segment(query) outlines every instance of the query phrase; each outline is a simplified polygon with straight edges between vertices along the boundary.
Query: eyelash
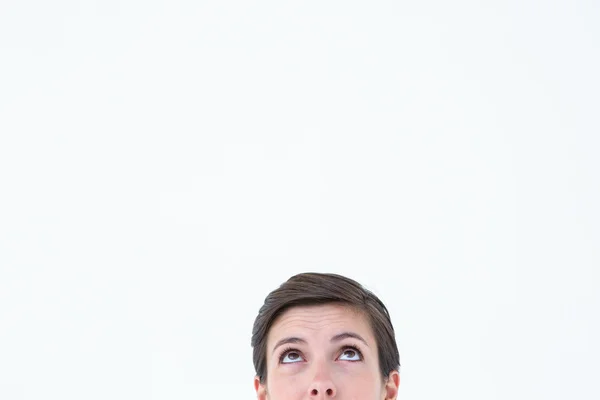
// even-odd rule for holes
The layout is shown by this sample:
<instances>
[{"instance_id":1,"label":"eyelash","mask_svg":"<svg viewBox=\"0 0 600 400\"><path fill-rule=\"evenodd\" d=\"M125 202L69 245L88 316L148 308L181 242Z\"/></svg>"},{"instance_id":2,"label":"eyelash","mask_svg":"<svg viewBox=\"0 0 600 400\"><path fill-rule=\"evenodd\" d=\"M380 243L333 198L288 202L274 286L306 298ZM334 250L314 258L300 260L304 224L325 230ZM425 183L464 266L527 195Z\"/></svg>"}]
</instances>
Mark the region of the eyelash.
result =
<instances>
[{"instance_id":1,"label":"eyelash","mask_svg":"<svg viewBox=\"0 0 600 400\"><path fill-rule=\"evenodd\" d=\"M356 352L359 356L361 360L364 359L363 355L359 348L357 346L351 345L347 345L342 348L342 354L347 350L352 350ZM288 347L284 349L279 357L279 363L282 363L286 355L290 352L296 352L300 354L302 353L298 350L292 347Z\"/></svg>"},{"instance_id":2,"label":"eyelash","mask_svg":"<svg viewBox=\"0 0 600 400\"><path fill-rule=\"evenodd\" d=\"M300 353L297 349L290 347L289 347L284 348L284 349L279 357L279 363L282 363L284 359L288 352L294 351Z\"/></svg>"}]
</instances>

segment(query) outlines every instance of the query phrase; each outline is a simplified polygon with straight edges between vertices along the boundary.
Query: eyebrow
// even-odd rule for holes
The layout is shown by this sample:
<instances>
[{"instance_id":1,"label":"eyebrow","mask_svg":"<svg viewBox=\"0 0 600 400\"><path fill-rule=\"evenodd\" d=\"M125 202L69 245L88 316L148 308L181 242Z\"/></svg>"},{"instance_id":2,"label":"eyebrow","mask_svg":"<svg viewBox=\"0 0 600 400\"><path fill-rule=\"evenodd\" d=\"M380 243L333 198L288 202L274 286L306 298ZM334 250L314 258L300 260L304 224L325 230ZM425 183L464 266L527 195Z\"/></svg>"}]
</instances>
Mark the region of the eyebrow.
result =
<instances>
[{"instance_id":1,"label":"eyebrow","mask_svg":"<svg viewBox=\"0 0 600 400\"><path fill-rule=\"evenodd\" d=\"M339 334L338 334L333 337L332 336L331 342L337 342L347 338L353 338L361 341L367 346L369 345L368 344L364 338L358 334L353 332L343 332Z\"/></svg>"},{"instance_id":2,"label":"eyebrow","mask_svg":"<svg viewBox=\"0 0 600 400\"><path fill-rule=\"evenodd\" d=\"M330 342L338 342L348 338L353 338L362 341L367 347L369 346L365 339L357 333L351 332L343 332L336 335L331 338ZM277 348L283 345L293 343L298 343L307 344L306 340L298 337L288 337L278 341L274 347L272 353L274 353Z\"/></svg>"},{"instance_id":3,"label":"eyebrow","mask_svg":"<svg viewBox=\"0 0 600 400\"><path fill-rule=\"evenodd\" d=\"M304 339L297 337L287 337L278 341L273 350L273 354L277 348L283 345L291 343L301 343L306 344L306 342Z\"/></svg>"}]
</instances>

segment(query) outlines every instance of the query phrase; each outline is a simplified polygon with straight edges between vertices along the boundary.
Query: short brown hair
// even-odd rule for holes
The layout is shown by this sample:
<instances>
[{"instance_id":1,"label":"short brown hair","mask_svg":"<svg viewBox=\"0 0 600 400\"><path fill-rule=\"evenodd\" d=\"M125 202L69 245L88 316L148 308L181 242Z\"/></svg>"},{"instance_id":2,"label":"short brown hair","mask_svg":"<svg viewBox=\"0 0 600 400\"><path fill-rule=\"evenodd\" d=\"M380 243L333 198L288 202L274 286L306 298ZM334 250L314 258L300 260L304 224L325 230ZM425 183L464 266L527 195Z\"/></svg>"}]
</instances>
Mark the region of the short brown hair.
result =
<instances>
[{"instance_id":1,"label":"short brown hair","mask_svg":"<svg viewBox=\"0 0 600 400\"><path fill-rule=\"evenodd\" d=\"M266 366L267 338L270 329L277 317L291 307L297 306L320 305L334 303L344 304L363 312L368 318L377 343L380 371L385 379L392 370L399 370L400 364L400 358L395 338L395 334L388 310L380 299L374 294L352 279L337 274L325 273L303 273L294 275L267 296L255 320L252 332L251 344L253 348L253 360L256 373L262 384L266 381L267 364Z\"/></svg>"}]
</instances>

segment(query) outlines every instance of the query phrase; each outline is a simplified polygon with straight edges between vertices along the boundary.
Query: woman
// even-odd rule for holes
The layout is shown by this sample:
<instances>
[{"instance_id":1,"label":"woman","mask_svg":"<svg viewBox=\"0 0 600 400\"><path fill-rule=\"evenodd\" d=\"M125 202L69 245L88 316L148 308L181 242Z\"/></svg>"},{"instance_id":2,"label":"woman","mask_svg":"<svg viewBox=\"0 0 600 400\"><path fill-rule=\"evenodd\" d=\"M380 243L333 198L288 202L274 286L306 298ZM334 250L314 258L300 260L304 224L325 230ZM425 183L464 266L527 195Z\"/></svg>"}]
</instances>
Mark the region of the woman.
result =
<instances>
[{"instance_id":1,"label":"woman","mask_svg":"<svg viewBox=\"0 0 600 400\"><path fill-rule=\"evenodd\" d=\"M387 400L396 399L400 382L399 370L400 360L393 327L386 307L377 297L354 280L336 274L304 273L292 277L268 295L255 320L252 335L253 358L256 374L254 384L258 400L336 399L341 400Z\"/></svg>"}]
</instances>

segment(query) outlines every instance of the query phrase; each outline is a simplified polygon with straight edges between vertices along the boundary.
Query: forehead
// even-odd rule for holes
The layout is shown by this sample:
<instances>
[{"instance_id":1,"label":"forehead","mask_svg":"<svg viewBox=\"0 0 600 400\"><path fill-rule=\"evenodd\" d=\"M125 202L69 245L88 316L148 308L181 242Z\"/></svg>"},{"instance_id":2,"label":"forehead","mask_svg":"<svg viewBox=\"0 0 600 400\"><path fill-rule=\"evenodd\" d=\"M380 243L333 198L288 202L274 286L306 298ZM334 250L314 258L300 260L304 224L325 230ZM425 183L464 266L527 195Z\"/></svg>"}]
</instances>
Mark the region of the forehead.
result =
<instances>
[{"instance_id":1,"label":"forehead","mask_svg":"<svg viewBox=\"0 0 600 400\"><path fill-rule=\"evenodd\" d=\"M308 341L321 337L327 337L327 341L332 336L339 333L348 331L357 333L363 337L369 345L376 343L367 317L361 312L348 306L336 304L327 304L325 305L303 306L293 307L287 310L275 320L269 331L267 343L267 348L272 348L275 342L281 338L289 336L301 336Z\"/></svg>"}]
</instances>

